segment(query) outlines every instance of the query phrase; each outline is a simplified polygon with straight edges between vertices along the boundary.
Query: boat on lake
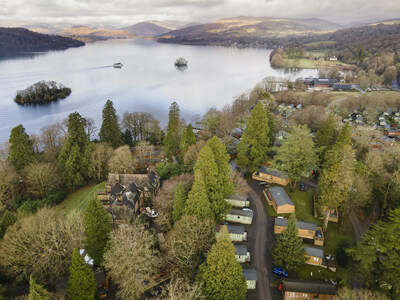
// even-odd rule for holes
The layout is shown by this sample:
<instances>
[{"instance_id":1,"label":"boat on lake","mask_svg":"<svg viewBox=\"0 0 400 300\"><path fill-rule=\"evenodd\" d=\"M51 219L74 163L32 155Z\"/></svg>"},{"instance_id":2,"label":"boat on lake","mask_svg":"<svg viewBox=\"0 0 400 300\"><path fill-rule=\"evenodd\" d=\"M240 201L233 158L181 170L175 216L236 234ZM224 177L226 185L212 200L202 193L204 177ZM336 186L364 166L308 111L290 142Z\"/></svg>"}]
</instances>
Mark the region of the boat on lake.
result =
<instances>
[{"instance_id":1,"label":"boat on lake","mask_svg":"<svg viewBox=\"0 0 400 300\"><path fill-rule=\"evenodd\" d=\"M123 64L120 62L116 63L114 63L113 66L115 68L122 68Z\"/></svg>"},{"instance_id":2,"label":"boat on lake","mask_svg":"<svg viewBox=\"0 0 400 300\"><path fill-rule=\"evenodd\" d=\"M179 67L186 66L187 66L188 63L186 59L182 57L178 58L175 62L175 66Z\"/></svg>"}]
</instances>

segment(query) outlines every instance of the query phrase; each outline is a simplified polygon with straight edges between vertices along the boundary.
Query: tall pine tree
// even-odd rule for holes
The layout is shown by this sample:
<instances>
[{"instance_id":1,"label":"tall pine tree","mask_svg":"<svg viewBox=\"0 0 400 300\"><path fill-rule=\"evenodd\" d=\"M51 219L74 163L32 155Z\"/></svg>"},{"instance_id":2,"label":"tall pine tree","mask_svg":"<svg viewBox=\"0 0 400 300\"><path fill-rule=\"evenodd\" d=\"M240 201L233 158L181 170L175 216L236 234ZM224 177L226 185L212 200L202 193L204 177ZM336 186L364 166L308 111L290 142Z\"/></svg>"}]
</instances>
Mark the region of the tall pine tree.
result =
<instances>
[{"instance_id":1,"label":"tall pine tree","mask_svg":"<svg viewBox=\"0 0 400 300\"><path fill-rule=\"evenodd\" d=\"M183 162L183 159L186 152L189 147L190 146L196 143L196 137L193 131L192 125L190 123L182 132L181 138L180 141L180 153L179 157L181 162Z\"/></svg>"},{"instance_id":2,"label":"tall pine tree","mask_svg":"<svg viewBox=\"0 0 400 300\"><path fill-rule=\"evenodd\" d=\"M302 242L302 238L298 236L297 222L296 218L293 213L289 218L287 227L281 234L277 236L277 240L273 247L271 252L275 265L285 269L292 270L296 270L300 266L306 261L305 256L305 250L304 246Z\"/></svg>"},{"instance_id":3,"label":"tall pine tree","mask_svg":"<svg viewBox=\"0 0 400 300\"><path fill-rule=\"evenodd\" d=\"M212 209L210 208L210 204L205 183L203 179L203 174L199 171L195 171L194 182L191 190L189 193L188 198L184 212L184 214L189 215L194 215L198 217L201 221L211 218L215 218Z\"/></svg>"},{"instance_id":4,"label":"tall pine tree","mask_svg":"<svg viewBox=\"0 0 400 300\"><path fill-rule=\"evenodd\" d=\"M9 154L7 160L16 170L18 172L22 171L23 168L30 163L34 162L36 159L33 146L33 141L29 139L29 135L25 132L25 128L20 124L12 129L9 140L10 145Z\"/></svg>"},{"instance_id":5,"label":"tall pine tree","mask_svg":"<svg viewBox=\"0 0 400 300\"><path fill-rule=\"evenodd\" d=\"M100 140L103 142L107 143L113 147L113 148L117 148L123 144L123 138L118 121L118 117L115 109L113 106L113 101L107 100L102 112L102 118L103 120L99 134Z\"/></svg>"},{"instance_id":6,"label":"tall pine tree","mask_svg":"<svg viewBox=\"0 0 400 300\"><path fill-rule=\"evenodd\" d=\"M83 185L89 179L89 166L91 153L94 147L90 142L86 132L85 131L86 121L79 113L75 112L70 114L68 120L68 134L58 159L60 166L63 171L63 180L68 189L75 189Z\"/></svg>"},{"instance_id":7,"label":"tall pine tree","mask_svg":"<svg viewBox=\"0 0 400 300\"><path fill-rule=\"evenodd\" d=\"M239 163L244 166L248 165L251 172L256 171L263 163L267 161L270 150L270 140L269 136L270 132L268 112L259 101L251 112L250 118L247 123L247 127L237 147Z\"/></svg>"},{"instance_id":8,"label":"tall pine tree","mask_svg":"<svg viewBox=\"0 0 400 300\"><path fill-rule=\"evenodd\" d=\"M233 183L231 179L231 166L229 165L230 157L226 150L226 146L222 143L220 139L215 136L208 141L206 145L211 149L214 155L217 168L217 173L219 185L224 197L231 196L234 192L234 188Z\"/></svg>"},{"instance_id":9,"label":"tall pine tree","mask_svg":"<svg viewBox=\"0 0 400 300\"><path fill-rule=\"evenodd\" d=\"M202 174L207 192L208 198L210 202L211 208L214 213L215 220L219 221L222 215L226 214L229 210L229 206L224 199L224 188L221 187L221 181L218 172L218 166L216 162L215 156L213 152L209 146L204 146L199 153L198 157L195 164L194 169L195 175L198 170Z\"/></svg>"},{"instance_id":10,"label":"tall pine tree","mask_svg":"<svg viewBox=\"0 0 400 300\"><path fill-rule=\"evenodd\" d=\"M167 129L167 133L164 139L163 144L163 150L167 157L171 158L176 155L180 145L180 112L178 104L174 101L169 108L169 119Z\"/></svg>"},{"instance_id":11,"label":"tall pine tree","mask_svg":"<svg viewBox=\"0 0 400 300\"><path fill-rule=\"evenodd\" d=\"M78 249L75 248L73 252L72 261L70 268L70 277L69 275L67 290L69 299L74 300L92 300L95 298L96 288L96 284L93 271L91 267L85 262L83 257L79 253Z\"/></svg>"},{"instance_id":12,"label":"tall pine tree","mask_svg":"<svg viewBox=\"0 0 400 300\"><path fill-rule=\"evenodd\" d=\"M202 284L203 291L207 299L234 299L236 300L245 299L247 288L246 281L242 273L242 268L235 258L235 248L230 239L226 226L223 226L220 231L217 240L208 253L206 261L200 267L197 278Z\"/></svg>"},{"instance_id":13,"label":"tall pine tree","mask_svg":"<svg viewBox=\"0 0 400 300\"><path fill-rule=\"evenodd\" d=\"M97 199L93 198L89 202L87 208L85 212L84 220L85 228L85 249L88 254L94 261L94 265L100 265L102 261L104 252L106 251L106 247L108 242L110 238L110 218L108 213L103 207L101 203Z\"/></svg>"},{"instance_id":14,"label":"tall pine tree","mask_svg":"<svg viewBox=\"0 0 400 300\"><path fill-rule=\"evenodd\" d=\"M44 287L37 283L31 275L30 278L29 285L30 283L29 296L29 300L50 300L50 298L47 292L44 288Z\"/></svg>"},{"instance_id":15,"label":"tall pine tree","mask_svg":"<svg viewBox=\"0 0 400 300\"><path fill-rule=\"evenodd\" d=\"M316 136L316 146L321 149L320 150L320 157L321 161L325 161L325 153L330 150L335 143L338 135L338 131L337 129L336 122L332 113L328 115L328 117L323 123L320 129L317 131Z\"/></svg>"},{"instance_id":16,"label":"tall pine tree","mask_svg":"<svg viewBox=\"0 0 400 300\"><path fill-rule=\"evenodd\" d=\"M187 193L182 182L181 184L180 182L175 191L172 215L173 222L175 223L181 218L185 208L187 199Z\"/></svg>"}]
</instances>

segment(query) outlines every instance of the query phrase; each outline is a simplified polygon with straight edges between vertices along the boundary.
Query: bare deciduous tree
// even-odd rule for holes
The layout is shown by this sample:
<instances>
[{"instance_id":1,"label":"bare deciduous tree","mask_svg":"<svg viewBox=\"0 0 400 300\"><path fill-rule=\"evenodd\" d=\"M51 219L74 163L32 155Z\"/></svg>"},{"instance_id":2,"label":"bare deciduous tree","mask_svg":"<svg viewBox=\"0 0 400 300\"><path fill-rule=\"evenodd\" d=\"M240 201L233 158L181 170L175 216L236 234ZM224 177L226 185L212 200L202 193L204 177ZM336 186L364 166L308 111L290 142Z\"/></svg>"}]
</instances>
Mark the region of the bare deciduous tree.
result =
<instances>
[{"instance_id":1,"label":"bare deciduous tree","mask_svg":"<svg viewBox=\"0 0 400 300\"><path fill-rule=\"evenodd\" d=\"M143 292L146 288L146 285L151 283L151 277L158 272L160 265L160 260L158 251L156 247L156 237L142 226L137 225L135 226L122 227L114 231L111 237L109 248L104 255L104 265L113 281L119 284L118 296L122 299L137 299Z\"/></svg>"},{"instance_id":2,"label":"bare deciduous tree","mask_svg":"<svg viewBox=\"0 0 400 300\"><path fill-rule=\"evenodd\" d=\"M6 234L0 244L0 266L10 275L21 279L28 278L32 274L39 282L52 283L69 272L69 266L71 262L72 253L74 248L82 248L84 236L83 216L81 212L73 211L61 218L52 210L46 208L41 210L35 215L20 220L8 229Z\"/></svg>"}]
</instances>

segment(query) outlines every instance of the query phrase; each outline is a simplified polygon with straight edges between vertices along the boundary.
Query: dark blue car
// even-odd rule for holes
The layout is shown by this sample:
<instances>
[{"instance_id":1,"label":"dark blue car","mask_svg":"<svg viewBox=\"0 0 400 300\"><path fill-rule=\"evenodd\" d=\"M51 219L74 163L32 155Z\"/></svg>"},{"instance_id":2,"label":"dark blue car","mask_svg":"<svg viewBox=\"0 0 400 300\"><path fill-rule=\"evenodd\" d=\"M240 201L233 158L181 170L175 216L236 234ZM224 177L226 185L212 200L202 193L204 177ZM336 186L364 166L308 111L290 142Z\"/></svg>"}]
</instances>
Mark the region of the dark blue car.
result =
<instances>
[{"instance_id":1,"label":"dark blue car","mask_svg":"<svg viewBox=\"0 0 400 300\"><path fill-rule=\"evenodd\" d=\"M277 268L277 267L273 269L273 274L285 277L288 277L288 272L282 269L283 268Z\"/></svg>"}]
</instances>

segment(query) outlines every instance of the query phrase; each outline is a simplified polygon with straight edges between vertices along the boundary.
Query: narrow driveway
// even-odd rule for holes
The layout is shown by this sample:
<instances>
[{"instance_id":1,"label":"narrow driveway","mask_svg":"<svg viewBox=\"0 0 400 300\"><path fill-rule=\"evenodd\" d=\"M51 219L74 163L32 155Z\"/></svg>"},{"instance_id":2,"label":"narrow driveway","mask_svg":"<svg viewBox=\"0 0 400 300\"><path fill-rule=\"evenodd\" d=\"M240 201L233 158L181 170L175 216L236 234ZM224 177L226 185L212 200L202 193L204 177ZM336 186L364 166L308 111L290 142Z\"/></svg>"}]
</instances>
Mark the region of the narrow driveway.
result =
<instances>
[{"instance_id":1,"label":"narrow driveway","mask_svg":"<svg viewBox=\"0 0 400 300\"><path fill-rule=\"evenodd\" d=\"M267 218L263 202L254 190L249 186L248 187L250 199L254 202L256 210L255 212L256 216L255 221L256 221L255 228L255 244L253 257L254 259L254 263L257 275L257 286L259 298L261 300L272 300L271 291L270 291L268 274L266 266L266 255L267 233Z\"/></svg>"}]
</instances>

